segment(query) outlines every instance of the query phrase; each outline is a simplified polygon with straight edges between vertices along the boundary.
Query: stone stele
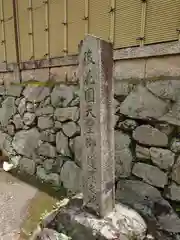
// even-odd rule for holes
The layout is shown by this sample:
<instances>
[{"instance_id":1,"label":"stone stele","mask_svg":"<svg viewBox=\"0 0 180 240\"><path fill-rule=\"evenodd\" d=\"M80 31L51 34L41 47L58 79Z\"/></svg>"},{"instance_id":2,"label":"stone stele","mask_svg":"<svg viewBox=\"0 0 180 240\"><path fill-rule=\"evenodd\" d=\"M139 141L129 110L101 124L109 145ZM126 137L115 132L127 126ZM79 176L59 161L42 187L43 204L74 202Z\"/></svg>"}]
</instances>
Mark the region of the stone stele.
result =
<instances>
[{"instance_id":1,"label":"stone stele","mask_svg":"<svg viewBox=\"0 0 180 240\"><path fill-rule=\"evenodd\" d=\"M98 216L103 217L108 213L112 211L115 203L114 198L114 182L115 176L114 171L115 167L114 162L114 151L113 108L113 82L112 73L113 67L112 48L111 44L104 41L98 38L88 35L83 42L80 52L79 59L78 75L80 82L81 97L80 102L80 109L81 115L80 119L81 125L81 131L83 142L83 159L82 163L83 173L83 187L84 205L89 209L93 210Z\"/></svg>"}]
</instances>

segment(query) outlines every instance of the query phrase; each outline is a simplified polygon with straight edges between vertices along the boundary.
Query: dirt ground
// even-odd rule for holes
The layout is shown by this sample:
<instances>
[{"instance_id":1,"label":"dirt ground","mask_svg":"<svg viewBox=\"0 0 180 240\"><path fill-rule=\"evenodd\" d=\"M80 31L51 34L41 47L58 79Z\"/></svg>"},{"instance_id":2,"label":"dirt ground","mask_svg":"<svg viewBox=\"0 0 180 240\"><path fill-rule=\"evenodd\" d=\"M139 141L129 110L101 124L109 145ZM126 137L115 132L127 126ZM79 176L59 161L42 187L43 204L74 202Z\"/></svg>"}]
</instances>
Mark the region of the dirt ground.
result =
<instances>
[{"instance_id":1,"label":"dirt ground","mask_svg":"<svg viewBox=\"0 0 180 240\"><path fill-rule=\"evenodd\" d=\"M41 217L45 214L51 211L55 207L58 202L58 198L47 193L39 188L38 188L31 184L25 183L25 181L22 181L8 173L7 173L0 169L0 240L24 240L29 239L29 235L33 232L39 222Z\"/></svg>"},{"instance_id":2,"label":"dirt ground","mask_svg":"<svg viewBox=\"0 0 180 240\"><path fill-rule=\"evenodd\" d=\"M36 188L29 185L23 182L18 180L14 177L10 175L10 174L3 171L0 171L0 240L15 240L19 239L19 235L21 230L21 225L25 219L26 218L28 206L30 202L35 196L36 195L38 190Z\"/></svg>"}]
</instances>

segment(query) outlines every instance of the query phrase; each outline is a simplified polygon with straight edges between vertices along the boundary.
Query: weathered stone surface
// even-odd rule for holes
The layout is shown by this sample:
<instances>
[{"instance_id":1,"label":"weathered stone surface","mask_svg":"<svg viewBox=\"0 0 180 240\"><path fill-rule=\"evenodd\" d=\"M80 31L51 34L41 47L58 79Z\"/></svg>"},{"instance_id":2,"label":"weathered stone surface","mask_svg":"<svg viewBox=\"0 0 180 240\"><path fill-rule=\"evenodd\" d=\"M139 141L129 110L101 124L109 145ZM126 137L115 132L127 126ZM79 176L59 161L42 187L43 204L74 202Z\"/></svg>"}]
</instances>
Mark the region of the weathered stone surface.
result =
<instances>
[{"instance_id":1,"label":"weathered stone surface","mask_svg":"<svg viewBox=\"0 0 180 240\"><path fill-rule=\"evenodd\" d=\"M52 240L72 240L69 237L64 234L57 232L55 230L47 228L42 228L44 229L40 229L42 230L36 234L35 233L35 238L33 235L32 238L40 240L49 240L47 239ZM31 238L30 240L32 240Z\"/></svg>"},{"instance_id":2,"label":"weathered stone surface","mask_svg":"<svg viewBox=\"0 0 180 240\"><path fill-rule=\"evenodd\" d=\"M67 189L73 192L79 192L81 191L82 181L82 174L81 170L75 163L71 161L66 161L62 167L61 171L60 178L63 183L63 186Z\"/></svg>"},{"instance_id":3,"label":"weathered stone surface","mask_svg":"<svg viewBox=\"0 0 180 240\"><path fill-rule=\"evenodd\" d=\"M162 169L168 170L169 168L173 166L175 158L175 154L169 150L165 149L157 148L152 147L151 149L150 147L150 151L151 159L153 162L155 164L161 168Z\"/></svg>"},{"instance_id":4,"label":"weathered stone surface","mask_svg":"<svg viewBox=\"0 0 180 240\"><path fill-rule=\"evenodd\" d=\"M169 111L161 117L159 119L160 121L164 121L170 123L170 124L180 126L180 110L179 112L180 106L180 96L175 103L174 103Z\"/></svg>"},{"instance_id":5,"label":"weathered stone surface","mask_svg":"<svg viewBox=\"0 0 180 240\"><path fill-rule=\"evenodd\" d=\"M164 101L160 99L159 99L152 94L144 87L140 85L136 87L136 89L129 94L123 102L120 107L120 112L123 114L133 118L142 119L149 119L153 118L155 119L159 118L164 115L167 111L168 104Z\"/></svg>"},{"instance_id":6,"label":"weathered stone surface","mask_svg":"<svg viewBox=\"0 0 180 240\"><path fill-rule=\"evenodd\" d=\"M71 156L70 150L69 147L68 139L62 132L58 132L56 135L56 148L58 153L60 153L65 156Z\"/></svg>"},{"instance_id":7,"label":"weathered stone surface","mask_svg":"<svg viewBox=\"0 0 180 240\"><path fill-rule=\"evenodd\" d=\"M175 101L175 99L176 101L178 96L179 98L180 86L180 81L178 80L161 80L163 81L148 82L146 86L153 94L161 98L162 98Z\"/></svg>"},{"instance_id":8,"label":"weathered stone surface","mask_svg":"<svg viewBox=\"0 0 180 240\"><path fill-rule=\"evenodd\" d=\"M118 115L114 115L114 128L116 128L118 124L119 120L119 116Z\"/></svg>"},{"instance_id":9,"label":"weathered stone surface","mask_svg":"<svg viewBox=\"0 0 180 240\"><path fill-rule=\"evenodd\" d=\"M15 126L13 124L9 124L7 127L7 131L10 136L14 136L15 132Z\"/></svg>"},{"instance_id":10,"label":"weathered stone surface","mask_svg":"<svg viewBox=\"0 0 180 240\"><path fill-rule=\"evenodd\" d=\"M131 140L129 136L129 135L122 133L124 132L115 131L115 152L120 151L125 148L128 148L131 142Z\"/></svg>"},{"instance_id":11,"label":"weathered stone surface","mask_svg":"<svg viewBox=\"0 0 180 240\"><path fill-rule=\"evenodd\" d=\"M143 179L145 182L155 186L163 188L167 183L167 175L162 171L158 168L147 164L141 163L136 163L133 168L132 173L138 177Z\"/></svg>"},{"instance_id":12,"label":"weathered stone surface","mask_svg":"<svg viewBox=\"0 0 180 240\"><path fill-rule=\"evenodd\" d=\"M172 151L176 153L180 152L180 139L178 138L173 138L171 142L170 148Z\"/></svg>"},{"instance_id":13,"label":"weathered stone surface","mask_svg":"<svg viewBox=\"0 0 180 240\"><path fill-rule=\"evenodd\" d=\"M71 149L72 151L75 155L75 160L79 166L81 166L83 158L83 157L82 153L83 155L82 142L82 138L81 136L77 136L77 137L71 140Z\"/></svg>"},{"instance_id":14,"label":"weathered stone surface","mask_svg":"<svg viewBox=\"0 0 180 240\"><path fill-rule=\"evenodd\" d=\"M57 216L57 222L60 223L57 228L64 228L69 230L68 235L74 239L78 239L85 240L83 239L93 240L98 239L109 240L116 239L127 240L134 239L143 240L146 234L146 230L147 228L146 224L140 215L135 211L128 207L124 205L119 203L115 205L115 207L111 213L101 219L98 218L94 215L83 210L79 211L78 209L82 209L82 198L78 196L72 200L64 206Z\"/></svg>"},{"instance_id":15,"label":"weathered stone surface","mask_svg":"<svg viewBox=\"0 0 180 240\"><path fill-rule=\"evenodd\" d=\"M162 132L169 136L174 130L176 128L174 126L167 123L158 123L155 125L155 129L156 128Z\"/></svg>"},{"instance_id":16,"label":"weathered stone surface","mask_svg":"<svg viewBox=\"0 0 180 240\"><path fill-rule=\"evenodd\" d=\"M24 97L29 101L32 102L40 102L44 100L50 93L50 89L51 88L47 87L42 86L44 87L31 86L27 86L23 92Z\"/></svg>"},{"instance_id":17,"label":"weathered stone surface","mask_svg":"<svg viewBox=\"0 0 180 240\"><path fill-rule=\"evenodd\" d=\"M22 90L23 89L22 86L8 85L10 86L7 86L6 90L6 94L10 96L19 97L20 97Z\"/></svg>"},{"instance_id":18,"label":"weathered stone surface","mask_svg":"<svg viewBox=\"0 0 180 240\"><path fill-rule=\"evenodd\" d=\"M38 154L43 156L52 158L56 157L56 151L55 147L48 143L44 143L40 145L38 150Z\"/></svg>"},{"instance_id":19,"label":"weathered stone surface","mask_svg":"<svg viewBox=\"0 0 180 240\"><path fill-rule=\"evenodd\" d=\"M54 186L60 187L61 182L60 179L59 175L55 173L46 173L45 169L43 167L39 166L37 167L37 171L36 173L38 178L42 180L41 181L52 184Z\"/></svg>"},{"instance_id":20,"label":"weathered stone surface","mask_svg":"<svg viewBox=\"0 0 180 240\"><path fill-rule=\"evenodd\" d=\"M19 166L19 161L20 163L21 156L17 155L19 156L14 156L10 157L10 161L13 165L15 168Z\"/></svg>"},{"instance_id":21,"label":"weathered stone surface","mask_svg":"<svg viewBox=\"0 0 180 240\"><path fill-rule=\"evenodd\" d=\"M79 96L75 96L73 100L70 102L69 106L74 107L75 106L79 107L80 103L80 97Z\"/></svg>"},{"instance_id":22,"label":"weathered stone surface","mask_svg":"<svg viewBox=\"0 0 180 240\"><path fill-rule=\"evenodd\" d=\"M52 106L47 106L45 107L36 109L35 113L37 116L48 115L52 115L54 112L54 110Z\"/></svg>"},{"instance_id":23,"label":"weathered stone surface","mask_svg":"<svg viewBox=\"0 0 180 240\"><path fill-rule=\"evenodd\" d=\"M130 174L132 166L132 162L133 158L131 152L129 148L131 141L130 137L122 132L115 131L115 155L116 173L116 177L128 177Z\"/></svg>"},{"instance_id":24,"label":"weathered stone surface","mask_svg":"<svg viewBox=\"0 0 180 240\"><path fill-rule=\"evenodd\" d=\"M120 129L121 129L125 131L130 131L130 132L134 130L138 125L136 121L134 120L128 119L122 122L119 122L118 126L116 126Z\"/></svg>"},{"instance_id":25,"label":"weathered stone surface","mask_svg":"<svg viewBox=\"0 0 180 240\"><path fill-rule=\"evenodd\" d=\"M31 103L27 103L26 108L27 111L33 113L35 110L37 106L36 105L36 104Z\"/></svg>"},{"instance_id":26,"label":"weathered stone surface","mask_svg":"<svg viewBox=\"0 0 180 240\"><path fill-rule=\"evenodd\" d=\"M0 95L3 95L1 96L5 95L5 87L4 86L0 86Z\"/></svg>"},{"instance_id":27,"label":"weathered stone surface","mask_svg":"<svg viewBox=\"0 0 180 240\"><path fill-rule=\"evenodd\" d=\"M20 171L24 172L28 174L33 175L35 173L36 165L35 167L35 162L31 159L23 157L23 159L22 157L19 161L19 165Z\"/></svg>"},{"instance_id":28,"label":"weathered stone surface","mask_svg":"<svg viewBox=\"0 0 180 240\"><path fill-rule=\"evenodd\" d=\"M135 148L136 153L136 157L140 159L150 159L150 152L148 148L143 147L139 145L136 145L136 150Z\"/></svg>"},{"instance_id":29,"label":"weathered stone surface","mask_svg":"<svg viewBox=\"0 0 180 240\"><path fill-rule=\"evenodd\" d=\"M54 107L61 106L61 107L65 107L72 101L74 96L73 93L72 89L65 85L61 85L59 86L55 86L55 87L52 92L51 95L51 102Z\"/></svg>"},{"instance_id":30,"label":"weathered stone surface","mask_svg":"<svg viewBox=\"0 0 180 240\"><path fill-rule=\"evenodd\" d=\"M55 160L53 159L46 159L43 164L44 169L48 172L50 172L52 170L55 163Z\"/></svg>"},{"instance_id":31,"label":"weathered stone surface","mask_svg":"<svg viewBox=\"0 0 180 240\"><path fill-rule=\"evenodd\" d=\"M70 107L68 108L56 108L54 115L55 119L61 122L64 122L68 120L77 121L79 118L79 109L76 107Z\"/></svg>"},{"instance_id":32,"label":"weathered stone surface","mask_svg":"<svg viewBox=\"0 0 180 240\"><path fill-rule=\"evenodd\" d=\"M172 233L172 238L165 238L160 229L164 230L165 232L176 233L180 232L180 220L173 210L169 203L163 199L159 191L155 188L141 181L129 180L120 180L117 186L116 197L121 203L127 204L132 207L139 212L142 216L146 217L149 232L156 238L154 239L162 240L166 239L167 240L172 240L176 239Z\"/></svg>"},{"instance_id":33,"label":"weathered stone surface","mask_svg":"<svg viewBox=\"0 0 180 240\"><path fill-rule=\"evenodd\" d=\"M23 121L25 125L29 125L28 126L33 124L35 120L36 116L34 113L32 113L28 112L24 114Z\"/></svg>"},{"instance_id":34,"label":"weathered stone surface","mask_svg":"<svg viewBox=\"0 0 180 240\"><path fill-rule=\"evenodd\" d=\"M168 188L168 194L167 192L166 197L172 200L173 201L180 201L180 186L177 185L173 183L174 184L171 184Z\"/></svg>"},{"instance_id":35,"label":"weathered stone surface","mask_svg":"<svg viewBox=\"0 0 180 240\"><path fill-rule=\"evenodd\" d=\"M53 117L46 116L42 116L44 117L39 117L38 120L38 127L41 129L46 129L53 128L54 124L54 122L52 118Z\"/></svg>"},{"instance_id":36,"label":"weathered stone surface","mask_svg":"<svg viewBox=\"0 0 180 240\"><path fill-rule=\"evenodd\" d=\"M180 184L180 155L176 161L176 163L173 167L172 172L172 178L176 183Z\"/></svg>"},{"instance_id":37,"label":"weathered stone surface","mask_svg":"<svg viewBox=\"0 0 180 240\"><path fill-rule=\"evenodd\" d=\"M47 106L51 104L51 98L49 97L47 97L42 104L43 104L44 107Z\"/></svg>"},{"instance_id":38,"label":"weathered stone surface","mask_svg":"<svg viewBox=\"0 0 180 240\"><path fill-rule=\"evenodd\" d=\"M71 137L75 135L78 131L78 125L74 122L70 121L72 122L68 122L62 125L62 129L64 134L68 137Z\"/></svg>"},{"instance_id":39,"label":"weathered stone surface","mask_svg":"<svg viewBox=\"0 0 180 240\"><path fill-rule=\"evenodd\" d=\"M20 96L19 98L16 98L15 103L16 106L18 106L21 100Z\"/></svg>"},{"instance_id":40,"label":"weathered stone surface","mask_svg":"<svg viewBox=\"0 0 180 240\"><path fill-rule=\"evenodd\" d=\"M56 136L52 130L47 130L40 133L40 139L47 142L54 143L56 140Z\"/></svg>"},{"instance_id":41,"label":"weathered stone surface","mask_svg":"<svg viewBox=\"0 0 180 240\"><path fill-rule=\"evenodd\" d=\"M55 169L54 167L55 172L60 173L61 172L61 168L64 163L65 162L70 160L70 158L69 157L65 157L60 155L56 157L55 164Z\"/></svg>"},{"instance_id":42,"label":"weathered stone surface","mask_svg":"<svg viewBox=\"0 0 180 240\"><path fill-rule=\"evenodd\" d=\"M16 133L13 139L13 140L12 144L17 153L25 156L31 158L34 154L35 149L38 147L38 146L40 135L37 129L35 128L28 130L23 130Z\"/></svg>"},{"instance_id":43,"label":"weathered stone surface","mask_svg":"<svg viewBox=\"0 0 180 240\"><path fill-rule=\"evenodd\" d=\"M8 136L4 139L3 144L3 148L2 148L4 153L6 153L4 154L8 156L12 155L16 155L16 151L15 153L13 146L12 148L12 137Z\"/></svg>"},{"instance_id":44,"label":"weathered stone surface","mask_svg":"<svg viewBox=\"0 0 180 240\"><path fill-rule=\"evenodd\" d=\"M21 118L20 114L16 114L13 118L13 123L15 124L16 130L22 129L24 125L23 122L22 118Z\"/></svg>"},{"instance_id":45,"label":"weathered stone surface","mask_svg":"<svg viewBox=\"0 0 180 240\"><path fill-rule=\"evenodd\" d=\"M133 134L133 138L138 142L141 144L147 145L149 146L166 147L168 144L168 139L167 135L161 132L157 129L152 127L153 126L147 125L141 125L134 130Z\"/></svg>"},{"instance_id":46,"label":"weathered stone surface","mask_svg":"<svg viewBox=\"0 0 180 240\"><path fill-rule=\"evenodd\" d=\"M114 92L115 90L115 95L118 96L127 96L134 88L135 87L134 84L132 84L127 81L126 82L124 81L115 81L115 88Z\"/></svg>"},{"instance_id":47,"label":"weathered stone surface","mask_svg":"<svg viewBox=\"0 0 180 240\"><path fill-rule=\"evenodd\" d=\"M3 146L6 138L8 138L8 134L1 131L0 132L0 148L3 149L4 147Z\"/></svg>"},{"instance_id":48,"label":"weathered stone surface","mask_svg":"<svg viewBox=\"0 0 180 240\"><path fill-rule=\"evenodd\" d=\"M7 97L2 103L2 108L0 108L0 123L4 126L5 126L9 123L8 122L12 116L16 113L15 98L13 97Z\"/></svg>"},{"instance_id":49,"label":"weathered stone surface","mask_svg":"<svg viewBox=\"0 0 180 240\"><path fill-rule=\"evenodd\" d=\"M21 116L23 115L26 109L26 99L24 98L22 99L21 99L18 107L18 111Z\"/></svg>"},{"instance_id":50,"label":"weathered stone surface","mask_svg":"<svg viewBox=\"0 0 180 240\"><path fill-rule=\"evenodd\" d=\"M131 173L133 157L131 152L130 149L126 148L120 151L116 151L115 154L115 167L116 177L119 178L119 177L124 178L129 177Z\"/></svg>"},{"instance_id":51,"label":"weathered stone surface","mask_svg":"<svg viewBox=\"0 0 180 240\"><path fill-rule=\"evenodd\" d=\"M53 126L57 129L62 129L62 123L58 121L55 121L55 126Z\"/></svg>"}]
</instances>

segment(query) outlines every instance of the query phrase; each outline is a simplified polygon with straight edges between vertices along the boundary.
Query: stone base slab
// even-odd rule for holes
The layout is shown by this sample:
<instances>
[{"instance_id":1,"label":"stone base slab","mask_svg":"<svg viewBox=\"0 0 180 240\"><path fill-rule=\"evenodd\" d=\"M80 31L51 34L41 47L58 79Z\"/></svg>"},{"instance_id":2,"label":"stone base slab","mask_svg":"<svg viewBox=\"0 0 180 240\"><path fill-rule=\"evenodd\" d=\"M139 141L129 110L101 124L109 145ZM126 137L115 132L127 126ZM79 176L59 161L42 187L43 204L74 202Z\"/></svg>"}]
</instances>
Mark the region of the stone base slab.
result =
<instances>
[{"instance_id":1,"label":"stone base slab","mask_svg":"<svg viewBox=\"0 0 180 240\"><path fill-rule=\"evenodd\" d=\"M125 240L129 240L134 239L141 240L145 239L147 230L146 224L141 216L136 212L128 207L124 205L119 203L115 205L114 211L107 216L103 219L100 219L90 212L83 207L83 203L82 198L74 198L64 207L60 209L60 210L56 217L56 228L59 232L64 231L74 240L107 240L119 240L117 239Z\"/></svg>"}]
</instances>

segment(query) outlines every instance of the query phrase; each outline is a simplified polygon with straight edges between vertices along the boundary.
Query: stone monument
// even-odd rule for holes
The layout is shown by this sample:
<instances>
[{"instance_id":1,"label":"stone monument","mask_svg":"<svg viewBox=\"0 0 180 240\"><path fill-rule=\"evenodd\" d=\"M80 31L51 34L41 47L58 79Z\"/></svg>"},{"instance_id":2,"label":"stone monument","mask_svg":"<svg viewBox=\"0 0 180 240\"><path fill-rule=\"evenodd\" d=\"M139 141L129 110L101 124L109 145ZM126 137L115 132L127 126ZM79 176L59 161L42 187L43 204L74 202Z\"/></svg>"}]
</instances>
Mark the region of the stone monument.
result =
<instances>
[{"instance_id":1,"label":"stone monument","mask_svg":"<svg viewBox=\"0 0 180 240\"><path fill-rule=\"evenodd\" d=\"M81 45L79 60L78 77L80 81L81 96L80 99L81 123L81 131L83 143L83 151L84 155L82 159L83 185L83 195L77 195L66 203L65 206L60 208L54 216L54 212L48 219L54 218L59 232L62 227L72 239L93 240L101 239L106 240L116 240L114 239L128 240L133 239L144 240L146 235L147 229L145 222L140 215L133 210L119 203L115 203L115 192L114 187L115 175L114 152L114 140L113 85L112 71L113 67L112 48L110 44L94 36L87 36ZM40 234L47 234L45 228ZM47 224L42 224L47 228Z\"/></svg>"},{"instance_id":2,"label":"stone monument","mask_svg":"<svg viewBox=\"0 0 180 240\"><path fill-rule=\"evenodd\" d=\"M79 60L79 74L81 97L80 102L81 122L80 120L81 127L81 131L83 142L83 156L82 160L83 178L83 195L84 205L89 209L93 210L99 217L103 217L113 210L115 203L114 183L115 177L114 150L114 136L113 92L113 53L111 44L93 36L88 35L81 45Z\"/></svg>"}]
</instances>

